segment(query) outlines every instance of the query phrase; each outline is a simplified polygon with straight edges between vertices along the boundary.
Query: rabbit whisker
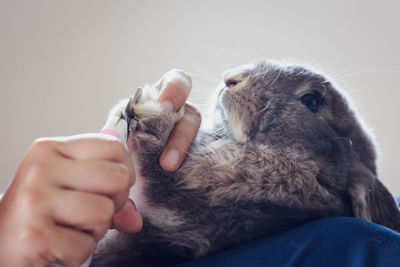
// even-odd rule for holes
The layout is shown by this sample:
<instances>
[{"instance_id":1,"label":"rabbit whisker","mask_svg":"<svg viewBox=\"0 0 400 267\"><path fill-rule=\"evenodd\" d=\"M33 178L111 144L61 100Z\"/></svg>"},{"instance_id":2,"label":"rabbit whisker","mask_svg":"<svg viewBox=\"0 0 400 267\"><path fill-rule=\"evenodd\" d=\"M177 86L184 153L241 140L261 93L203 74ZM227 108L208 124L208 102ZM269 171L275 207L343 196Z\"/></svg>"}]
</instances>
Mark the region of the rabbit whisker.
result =
<instances>
[{"instance_id":1,"label":"rabbit whisker","mask_svg":"<svg viewBox=\"0 0 400 267\"><path fill-rule=\"evenodd\" d=\"M324 89L324 91L321 96L320 101L322 101L327 91L327 89L325 85L323 83L322 85Z\"/></svg>"},{"instance_id":2,"label":"rabbit whisker","mask_svg":"<svg viewBox=\"0 0 400 267\"><path fill-rule=\"evenodd\" d=\"M345 143L348 143L350 147L350 151L351 149L352 151L353 143L350 137L337 137L334 139L341 139L345 141L347 142Z\"/></svg>"},{"instance_id":3,"label":"rabbit whisker","mask_svg":"<svg viewBox=\"0 0 400 267\"><path fill-rule=\"evenodd\" d=\"M340 80L351 77L361 75L375 73L400 73L400 70L368 70L364 71L360 71L347 74L342 75L336 78L338 80Z\"/></svg>"},{"instance_id":4,"label":"rabbit whisker","mask_svg":"<svg viewBox=\"0 0 400 267\"><path fill-rule=\"evenodd\" d=\"M256 115L264 112L268 109L270 105L270 101L268 101L267 105L263 108L255 113Z\"/></svg>"},{"instance_id":5,"label":"rabbit whisker","mask_svg":"<svg viewBox=\"0 0 400 267\"><path fill-rule=\"evenodd\" d=\"M282 71L281 69L275 78L269 85L270 86L272 86L278 79L282 72Z\"/></svg>"}]
</instances>

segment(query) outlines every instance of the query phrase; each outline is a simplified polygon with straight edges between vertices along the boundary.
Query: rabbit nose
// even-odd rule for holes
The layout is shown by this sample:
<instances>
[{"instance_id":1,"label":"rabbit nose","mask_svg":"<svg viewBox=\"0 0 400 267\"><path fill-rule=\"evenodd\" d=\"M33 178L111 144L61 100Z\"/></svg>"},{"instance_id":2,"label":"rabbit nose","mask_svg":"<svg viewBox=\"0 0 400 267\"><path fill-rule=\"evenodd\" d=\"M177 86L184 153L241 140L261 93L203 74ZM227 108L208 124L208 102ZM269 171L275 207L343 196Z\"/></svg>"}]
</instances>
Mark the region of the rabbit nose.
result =
<instances>
[{"instance_id":1,"label":"rabbit nose","mask_svg":"<svg viewBox=\"0 0 400 267\"><path fill-rule=\"evenodd\" d=\"M227 88L228 87L233 87L237 85L247 79L247 73L253 69L255 67L251 64L249 64L240 67L228 70L223 73L223 80Z\"/></svg>"},{"instance_id":2,"label":"rabbit nose","mask_svg":"<svg viewBox=\"0 0 400 267\"><path fill-rule=\"evenodd\" d=\"M240 79L236 79L230 78L224 81L226 86L228 87L232 87L236 85L242 81Z\"/></svg>"},{"instance_id":3,"label":"rabbit nose","mask_svg":"<svg viewBox=\"0 0 400 267\"><path fill-rule=\"evenodd\" d=\"M230 90L233 92L238 92L242 90L242 89L246 84L246 78L242 75L238 75L234 76L228 76L224 77L225 88Z\"/></svg>"},{"instance_id":4,"label":"rabbit nose","mask_svg":"<svg viewBox=\"0 0 400 267\"><path fill-rule=\"evenodd\" d=\"M229 72L230 73L225 73L223 79L226 86L227 87L233 87L240 83L244 80L244 78L242 74L240 74Z\"/></svg>"}]
</instances>

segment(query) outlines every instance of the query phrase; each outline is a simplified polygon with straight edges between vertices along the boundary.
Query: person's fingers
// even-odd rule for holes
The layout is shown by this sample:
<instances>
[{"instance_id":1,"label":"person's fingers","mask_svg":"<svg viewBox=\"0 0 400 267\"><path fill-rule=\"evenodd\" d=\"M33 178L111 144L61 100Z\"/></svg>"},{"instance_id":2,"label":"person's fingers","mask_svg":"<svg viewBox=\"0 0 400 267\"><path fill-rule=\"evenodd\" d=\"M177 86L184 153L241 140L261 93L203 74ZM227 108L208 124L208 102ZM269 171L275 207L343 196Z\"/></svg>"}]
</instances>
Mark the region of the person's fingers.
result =
<instances>
[{"instance_id":1,"label":"person's fingers","mask_svg":"<svg viewBox=\"0 0 400 267\"><path fill-rule=\"evenodd\" d=\"M3 258L1 262L15 262L20 259L20 263L15 264L22 266L34 263L45 266L57 261L69 266L75 266L85 261L93 247L94 242L102 237L111 225L116 209L122 209L128 199L128 187L134 183L134 168L129 155L117 139L109 137L103 134L92 134L68 137L40 139L31 146L19 168L15 177L2 203L5 208L0 235L7 244L13 245L7 252L19 251L20 258L11 257L11 261Z\"/></svg>"},{"instance_id":2,"label":"person's fingers","mask_svg":"<svg viewBox=\"0 0 400 267\"><path fill-rule=\"evenodd\" d=\"M114 202L117 212L123 207L127 200L129 192L129 188L132 186L129 170L124 164L100 160L82 160L78 161L74 160L63 159L61 163L49 170L49 175L54 176L53 181L60 187L68 189L94 193L110 197Z\"/></svg>"},{"instance_id":3,"label":"person's fingers","mask_svg":"<svg viewBox=\"0 0 400 267\"><path fill-rule=\"evenodd\" d=\"M104 134L98 133L100 134L93 133L95 134L87 134L77 135L70 137L58 138L53 141L58 141L57 146L58 151L67 157L78 160L89 159L95 159L108 160L118 162L124 162L128 157L129 159L128 153L121 143L118 139L112 136Z\"/></svg>"},{"instance_id":4,"label":"person's fingers","mask_svg":"<svg viewBox=\"0 0 400 267\"><path fill-rule=\"evenodd\" d=\"M87 134L85 135L79 135L68 137L64 137L40 139L32 145L33 156L39 157L40 155L45 154L43 151L53 150L64 157L74 160L100 160L111 161L124 164L128 168L128 172L130 176L130 184L133 184L135 180L135 173L133 164L128 153L121 143L116 138L103 134ZM36 157L35 162L39 161Z\"/></svg>"},{"instance_id":5,"label":"person's fingers","mask_svg":"<svg viewBox=\"0 0 400 267\"><path fill-rule=\"evenodd\" d=\"M89 193L69 190L57 190L48 198L52 200L50 212L54 222L59 225L71 227L90 234L97 240L100 239L111 225L113 215L115 211L114 204L109 198Z\"/></svg>"},{"instance_id":6,"label":"person's fingers","mask_svg":"<svg viewBox=\"0 0 400 267\"><path fill-rule=\"evenodd\" d=\"M137 211L135 206L132 200L130 198L122 210L115 214L114 214L112 223L112 227L121 232L130 233L135 233L139 232L142 228L143 224L143 220L141 215Z\"/></svg>"},{"instance_id":7,"label":"person's fingers","mask_svg":"<svg viewBox=\"0 0 400 267\"><path fill-rule=\"evenodd\" d=\"M165 74L156 84L156 88L161 92L161 94L158 99L158 103L159 102L164 111L169 112L176 111L183 106L187 99L192 88L192 81L190 76L185 72L181 70L177 69L172 69Z\"/></svg>"},{"instance_id":8,"label":"person's fingers","mask_svg":"<svg viewBox=\"0 0 400 267\"><path fill-rule=\"evenodd\" d=\"M163 169L170 172L176 171L180 165L184 158L188 150L196 135L201 123L201 116L197 109L189 104L185 104L185 113L181 120L177 124L173 130L163 151L160 158L160 164Z\"/></svg>"},{"instance_id":9,"label":"person's fingers","mask_svg":"<svg viewBox=\"0 0 400 267\"><path fill-rule=\"evenodd\" d=\"M47 243L52 245L48 248L50 250L48 254L52 255L57 263L63 264L65 266L79 266L90 256L93 251L95 244L95 240L92 236L88 234L83 232L70 229L66 227L54 225L53 228L55 229L49 229L49 239Z\"/></svg>"}]
</instances>

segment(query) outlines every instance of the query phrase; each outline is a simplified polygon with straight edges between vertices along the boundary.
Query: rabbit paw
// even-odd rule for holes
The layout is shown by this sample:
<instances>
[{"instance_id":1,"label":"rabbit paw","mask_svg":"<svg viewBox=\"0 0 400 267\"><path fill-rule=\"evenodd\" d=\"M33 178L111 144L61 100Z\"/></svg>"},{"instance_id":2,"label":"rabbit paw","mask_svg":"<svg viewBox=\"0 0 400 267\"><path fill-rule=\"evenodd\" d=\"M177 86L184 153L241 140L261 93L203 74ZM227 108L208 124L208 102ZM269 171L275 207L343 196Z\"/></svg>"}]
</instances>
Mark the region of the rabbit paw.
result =
<instances>
[{"instance_id":1,"label":"rabbit paw","mask_svg":"<svg viewBox=\"0 0 400 267\"><path fill-rule=\"evenodd\" d=\"M177 112L164 112L163 110L157 101L158 95L155 90L149 87L143 88L143 93L137 104L133 106L133 111L137 125L134 135L139 155L143 155L143 157L155 156L159 156L167 141L169 136L175 125L182 117L184 113L184 109L183 107Z\"/></svg>"}]
</instances>

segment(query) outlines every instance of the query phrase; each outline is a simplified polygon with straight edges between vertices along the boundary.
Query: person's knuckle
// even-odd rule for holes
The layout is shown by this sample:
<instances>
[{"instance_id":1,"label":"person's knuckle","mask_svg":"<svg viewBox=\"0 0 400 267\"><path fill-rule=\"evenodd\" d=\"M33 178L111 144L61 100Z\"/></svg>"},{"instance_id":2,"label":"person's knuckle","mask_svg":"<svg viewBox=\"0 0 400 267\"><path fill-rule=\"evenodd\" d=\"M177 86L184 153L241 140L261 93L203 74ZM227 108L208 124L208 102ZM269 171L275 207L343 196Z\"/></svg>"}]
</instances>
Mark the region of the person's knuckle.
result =
<instances>
[{"instance_id":1,"label":"person's knuckle","mask_svg":"<svg viewBox=\"0 0 400 267\"><path fill-rule=\"evenodd\" d=\"M33 144L31 146L31 150L35 151L39 151L48 150L55 146L55 141L43 138L38 138L40 139L35 140Z\"/></svg>"},{"instance_id":2,"label":"person's knuckle","mask_svg":"<svg viewBox=\"0 0 400 267\"><path fill-rule=\"evenodd\" d=\"M126 156L126 152L124 148L120 142L121 141L115 140L110 140L108 143L108 151L107 151L110 155L115 157L118 158L122 158Z\"/></svg>"},{"instance_id":3,"label":"person's knuckle","mask_svg":"<svg viewBox=\"0 0 400 267\"><path fill-rule=\"evenodd\" d=\"M192 108L192 114L194 114L194 115L199 117L200 118L201 118L201 114L199 110L196 108L192 106L193 110Z\"/></svg>"},{"instance_id":4,"label":"person's knuckle","mask_svg":"<svg viewBox=\"0 0 400 267\"><path fill-rule=\"evenodd\" d=\"M200 125L202 120L202 118L201 114L195 107L187 105L185 111L185 118L190 121L196 124Z\"/></svg>"},{"instance_id":5,"label":"person's knuckle","mask_svg":"<svg viewBox=\"0 0 400 267\"><path fill-rule=\"evenodd\" d=\"M129 186L130 182L130 175L128 167L122 164L119 164L115 166L113 184L115 188L116 191L119 192L125 191Z\"/></svg>"},{"instance_id":6,"label":"person's knuckle","mask_svg":"<svg viewBox=\"0 0 400 267\"><path fill-rule=\"evenodd\" d=\"M33 162L27 167L27 171L25 177L24 175L25 184L28 185L35 185L39 183L46 177L48 176L49 170L49 166L44 162Z\"/></svg>"},{"instance_id":7,"label":"person's knuckle","mask_svg":"<svg viewBox=\"0 0 400 267\"><path fill-rule=\"evenodd\" d=\"M188 82L190 82L191 84L192 79L190 75L186 72L181 69L177 68L172 68L170 72L181 76L188 80Z\"/></svg>"},{"instance_id":8,"label":"person's knuckle","mask_svg":"<svg viewBox=\"0 0 400 267\"><path fill-rule=\"evenodd\" d=\"M41 190L40 190L36 188L30 187L23 190L22 190L18 196L17 202L19 210L28 212L32 212L35 208L40 207L41 204L44 200L44 196Z\"/></svg>"}]
</instances>

